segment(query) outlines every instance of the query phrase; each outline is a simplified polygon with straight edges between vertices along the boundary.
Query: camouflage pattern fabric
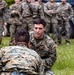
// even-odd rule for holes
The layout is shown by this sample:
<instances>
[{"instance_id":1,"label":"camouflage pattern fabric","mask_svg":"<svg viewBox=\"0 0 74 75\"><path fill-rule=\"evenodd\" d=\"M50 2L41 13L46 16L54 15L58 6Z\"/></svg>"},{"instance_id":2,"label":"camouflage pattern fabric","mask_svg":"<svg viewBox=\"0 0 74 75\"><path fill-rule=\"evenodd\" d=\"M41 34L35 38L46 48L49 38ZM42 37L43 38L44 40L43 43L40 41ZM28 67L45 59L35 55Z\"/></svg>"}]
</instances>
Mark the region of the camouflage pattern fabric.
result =
<instances>
[{"instance_id":1,"label":"camouflage pattern fabric","mask_svg":"<svg viewBox=\"0 0 74 75\"><path fill-rule=\"evenodd\" d=\"M35 3L30 3L30 6L32 10L33 14L33 18L39 17L37 18L43 18L44 16L42 9L42 6L44 5L41 5L37 2L33 2Z\"/></svg>"},{"instance_id":2,"label":"camouflage pattern fabric","mask_svg":"<svg viewBox=\"0 0 74 75\"><path fill-rule=\"evenodd\" d=\"M30 7L30 4L26 2L24 2L21 4L22 12L22 16L23 28L28 30L29 32L32 31L33 24L32 11Z\"/></svg>"},{"instance_id":3,"label":"camouflage pattern fabric","mask_svg":"<svg viewBox=\"0 0 74 75\"><path fill-rule=\"evenodd\" d=\"M15 71L15 69L18 69L19 72L25 72L32 75L45 75L43 74L43 64L42 61L39 56L35 51L28 49L26 46L25 47L20 47L20 46L7 46L7 47L1 48L1 50L0 50L0 68L2 71L4 71L4 72L2 72L2 74L0 74L1 75L3 74L3 75L6 75L5 72L8 73L7 75L10 75L10 72Z\"/></svg>"},{"instance_id":4,"label":"camouflage pattern fabric","mask_svg":"<svg viewBox=\"0 0 74 75\"><path fill-rule=\"evenodd\" d=\"M70 31L70 27L69 20L73 15L73 11L72 6L68 3L67 2L63 5L64 4L60 3L58 8L57 11L58 12L59 12L61 19L61 25L63 22L63 25L62 25L66 34L66 44L67 42L70 43L70 33L69 35Z\"/></svg>"},{"instance_id":5,"label":"camouflage pattern fabric","mask_svg":"<svg viewBox=\"0 0 74 75\"><path fill-rule=\"evenodd\" d=\"M13 4L9 7L10 11L15 10L20 12L21 15L21 2L17 3L19 4Z\"/></svg>"},{"instance_id":6,"label":"camouflage pattern fabric","mask_svg":"<svg viewBox=\"0 0 74 75\"><path fill-rule=\"evenodd\" d=\"M8 4L4 1L1 1L0 4L0 43L1 45L2 37L3 27L4 19L3 21L3 16L5 9L7 5Z\"/></svg>"},{"instance_id":7,"label":"camouflage pattern fabric","mask_svg":"<svg viewBox=\"0 0 74 75\"><path fill-rule=\"evenodd\" d=\"M8 23L10 23L10 35L11 39L10 40L10 44L8 45L13 45L13 43L15 32L18 28L19 30L21 26L22 28L21 23L22 25L21 18L22 20L21 13L21 2L17 3L19 4L14 3L16 4L13 4L9 7L10 11L10 18ZM12 19L12 17L13 17L13 18Z\"/></svg>"},{"instance_id":8,"label":"camouflage pattern fabric","mask_svg":"<svg viewBox=\"0 0 74 75\"><path fill-rule=\"evenodd\" d=\"M42 40L38 43L37 44L35 37L34 39L33 32L30 36L30 48L33 49L38 53L45 63L46 68L51 68L52 66L55 62L56 58L56 54L55 43L54 42L49 36L45 35L44 36Z\"/></svg>"},{"instance_id":9,"label":"camouflage pattern fabric","mask_svg":"<svg viewBox=\"0 0 74 75\"><path fill-rule=\"evenodd\" d=\"M9 25L10 23L10 29L9 27L10 31L10 36L11 38L10 43L11 45L14 38L15 33L17 29L21 29L22 28L22 24L19 11L12 10L10 13L10 17L8 21Z\"/></svg>"},{"instance_id":10,"label":"camouflage pattern fabric","mask_svg":"<svg viewBox=\"0 0 74 75\"><path fill-rule=\"evenodd\" d=\"M55 42L56 42L57 36L57 26L58 28L57 24L58 26L57 15L54 11L57 9L58 6L57 3L54 2L51 6L51 3L49 2L47 3L46 3L44 7L45 17L46 17L45 20L47 24L46 28L47 28L46 32L49 36L50 30L52 27L52 37ZM50 12L49 13L49 11L50 11ZM47 18L47 19L46 20L46 18Z\"/></svg>"}]
</instances>

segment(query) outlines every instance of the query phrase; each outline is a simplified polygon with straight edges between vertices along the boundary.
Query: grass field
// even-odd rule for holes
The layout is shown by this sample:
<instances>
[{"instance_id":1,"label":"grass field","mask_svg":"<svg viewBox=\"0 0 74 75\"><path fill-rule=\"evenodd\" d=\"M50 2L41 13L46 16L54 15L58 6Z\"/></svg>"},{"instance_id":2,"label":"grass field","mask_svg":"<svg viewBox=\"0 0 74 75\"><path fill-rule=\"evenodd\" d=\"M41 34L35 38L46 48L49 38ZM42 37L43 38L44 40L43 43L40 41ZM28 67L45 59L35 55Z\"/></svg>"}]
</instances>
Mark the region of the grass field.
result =
<instances>
[{"instance_id":1,"label":"grass field","mask_svg":"<svg viewBox=\"0 0 74 75\"><path fill-rule=\"evenodd\" d=\"M57 47L57 58L56 62L52 68L52 69L54 73L54 75L74 75L74 39L71 39L71 44L70 45L66 45L65 42L65 41L64 39L61 45ZM10 38L8 37L3 37L2 43L2 47L5 46L9 45L9 42Z\"/></svg>"}]
</instances>

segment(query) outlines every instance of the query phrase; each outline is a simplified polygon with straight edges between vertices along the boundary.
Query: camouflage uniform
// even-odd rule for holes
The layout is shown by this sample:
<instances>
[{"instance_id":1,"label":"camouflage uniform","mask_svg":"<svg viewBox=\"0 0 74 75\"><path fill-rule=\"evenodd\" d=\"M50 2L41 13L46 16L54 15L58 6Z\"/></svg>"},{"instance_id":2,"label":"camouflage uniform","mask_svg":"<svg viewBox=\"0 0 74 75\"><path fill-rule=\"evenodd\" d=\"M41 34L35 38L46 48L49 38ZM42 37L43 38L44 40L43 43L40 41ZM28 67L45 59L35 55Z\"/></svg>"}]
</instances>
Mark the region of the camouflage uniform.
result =
<instances>
[{"instance_id":1,"label":"camouflage uniform","mask_svg":"<svg viewBox=\"0 0 74 75\"><path fill-rule=\"evenodd\" d=\"M67 2L63 5L62 1L59 5L58 10L57 8L57 13L58 11L61 17L61 24L63 24L63 27L65 31L66 37L66 43L70 43L70 33L69 35L70 31L70 27L69 20L73 15L73 11L72 6L68 3ZM61 43L61 40L60 41Z\"/></svg>"},{"instance_id":2,"label":"camouflage uniform","mask_svg":"<svg viewBox=\"0 0 74 75\"><path fill-rule=\"evenodd\" d=\"M18 4L14 4L10 6L10 18L8 23L10 24L10 35L11 37L10 44L11 46L14 38L15 32L17 29L23 28L20 26L22 26L21 17L21 12L20 1ZM11 17L11 15L13 16L15 17ZM13 13L13 11L14 11L14 12Z\"/></svg>"},{"instance_id":3,"label":"camouflage uniform","mask_svg":"<svg viewBox=\"0 0 74 75\"><path fill-rule=\"evenodd\" d=\"M32 31L33 21L32 15L32 11L30 5L31 4L27 2L23 2L21 5L22 11L22 18L23 24L23 28L29 31L29 32Z\"/></svg>"},{"instance_id":4,"label":"camouflage uniform","mask_svg":"<svg viewBox=\"0 0 74 75\"><path fill-rule=\"evenodd\" d=\"M51 70L51 68L54 64L56 59L56 54L55 43L54 42L49 36L45 35L44 36L42 40L41 39L39 43L37 43L37 42L32 33L30 36L30 48L33 49L38 53L45 63L45 72L49 70ZM47 74L46 73L46 75L47 75Z\"/></svg>"},{"instance_id":5,"label":"camouflage uniform","mask_svg":"<svg viewBox=\"0 0 74 75\"><path fill-rule=\"evenodd\" d=\"M0 56L1 60L0 58L0 75L44 75L43 63L41 59L38 54L34 51L27 48L26 46L22 47L18 46L6 46L8 47L1 48L0 53L1 53Z\"/></svg>"},{"instance_id":6,"label":"camouflage uniform","mask_svg":"<svg viewBox=\"0 0 74 75\"><path fill-rule=\"evenodd\" d=\"M42 18L43 20L44 14L42 9L43 3L40 5L38 2L39 1L31 3L30 4L33 14L33 18Z\"/></svg>"},{"instance_id":7,"label":"camouflage uniform","mask_svg":"<svg viewBox=\"0 0 74 75\"><path fill-rule=\"evenodd\" d=\"M14 10L19 11L20 15L21 13L21 2L17 3L19 4L14 3L16 4L13 4L9 7L10 11Z\"/></svg>"},{"instance_id":8,"label":"camouflage uniform","mask_svg":"<svg viewBox=\"0 0 74 75\"><path fill-rule=\"evenodd\" d=\"M3 26L4 21L3 18L4 12L7 5L8 4L4 1L0 1L0 43L1 45L2 38Z\"/></svg>"},{"instance_id":9,"label":"camouflage uniform","mask_svg":"<svg viewBox=\"0 0 74 75\"><path fill-rule=\"evenodd\" d=\"M46 28L47 28L46 32L49 36L50 30L52 27L52 35L55 42L57 35L57 24L58 26L57 16L55 12L54 12L57 8L58 7L57 3L54 2L52 6L50 2L49 2L45 4L44 8L45 16L45 20L47 24ZM48 12L51 11L53 12Z\"/></svg>"},{"instance_id":10,"label":"camouflage uniform","mask_svg":"<svg viewBox=\"0 0 74 75\"><path fill-rule=\"evenodd\" d=\"M5 12L3 16L4 22L5 23L7 23L10 17L10 11L7 7L4 12Z\"/></svg>"}]
</instances>

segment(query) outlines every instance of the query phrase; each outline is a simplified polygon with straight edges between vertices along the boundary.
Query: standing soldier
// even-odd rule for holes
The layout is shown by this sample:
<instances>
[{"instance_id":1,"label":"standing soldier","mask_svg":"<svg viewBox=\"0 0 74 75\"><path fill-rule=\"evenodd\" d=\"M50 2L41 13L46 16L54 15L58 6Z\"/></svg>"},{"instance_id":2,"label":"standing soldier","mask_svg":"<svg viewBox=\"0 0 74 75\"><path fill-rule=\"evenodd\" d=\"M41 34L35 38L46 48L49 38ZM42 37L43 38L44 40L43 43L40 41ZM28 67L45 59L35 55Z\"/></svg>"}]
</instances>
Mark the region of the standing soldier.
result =
<instances>
[{"instance_id":1,"label":"standing soldier","mask_svg":"<svg viewBox=\"0 0 74 75\"><path fill-rule=\"evenodd\" d=\"M43 7L42 8L43 5L42 0L37 0L39 1L35 1L31 2L30 6L31 4L31 8L33 13L33 19L36 18L42 18L43 19L44 18Z\"/></svg>"},{"instance_id":2,"label":"standing soldier","mask_svg":"<svg viewBox=\"0 0 74 75\"><path fill-rule=\"evenodd\" d=\"M20 12L21 14L21 6L20 8L21 3L20 0L13 0L16 2L9 7L10 11L15 10Z\"/></svg>"},{"instance_id":3,"label":"standing soldier","mask_svg":"<svg viewBox=\"0 0 74 75\"><path fill-rule=\"evenodd\" d=\"M58 23L57 19L57 15L54 11L56 10L58 6L57 3L54 2L54 0L50 0L50 2L46 3L44 7L45 16L45 20L47 24L47 25L46 29L47 28L46 32L49 36L50 30L52 27L52 36L54 41L56 42L57 32L57 27Z\"/></svg>"},{"instance_id":4,"label":"standing soldier","mask_svg":"<svg viewBox=\"0 0 74 75\"><path fill-rule=\"evenodd\" d=\"M1 0L0 1L0 46L1 44L2 38L3 26L4 22L3 18L4 12L7 6L7 3L5 1Z\"/></svg>"},{"instance_id":5,"label":"standing soldier","mask_svg":"<svg viewBox=\"0 0 74 75\"><path fill-rule=\"evenodd\" d=\"M65 37L67 45L71 44L70 43L70 27L69 20L73 15L73 11L72 7L68 2L67 4L66 0L60 0L62 1L59 5L58 9L57 10L62 18L61 23L63 23L63 28L65 29L66 39ZM61 40L60 41L61 43Z\"/></svg>"},{"instance_id":6,"label":"standing soldier","mask_svg":"<svg viewBox=\"0 0 74 75\"><path fill-rule=\"evenodd\" d=\"M16 29L20 28L18 29L20 29L22 23L21 20L21 6L20 8L21 4L20 0L14 0L15 2L15 4L12 4L10 7L10 16L11 16L8 23L10 24L10 39L11 37L9 45L12 45L13 43L15 33Z\"/></svg>"},{"instance_id":7,"label":"standing soldier","mask_svg":"<svg viewBox=\"0 0 74 75\"><path fill-rule=\"evenodd\" d=\"M13 10L10 14L10 17L8 22L10 25L10 37L11 35L10 44L8 45L13 45L14 38L16 30L23 28L21 27L22 25L22 23L20 19L20 15L17 11Z\"/></svg>"},{"instance_id":8,"label":"standing soldier","mask_svg":"<svg viewBox=\"0 0 74 75\"><path fill-rule=\"evenodd\" d=\"M21 12L22 18L23 25L22 23L23 26L22 27L28 31L30 31L28 32L32 31L33 20L32 15L32 11L30 6L31 0L27 0L27 1L22 3L21 6L22 12L21 10L22 14Z\"/></svg>"}]
</instances>

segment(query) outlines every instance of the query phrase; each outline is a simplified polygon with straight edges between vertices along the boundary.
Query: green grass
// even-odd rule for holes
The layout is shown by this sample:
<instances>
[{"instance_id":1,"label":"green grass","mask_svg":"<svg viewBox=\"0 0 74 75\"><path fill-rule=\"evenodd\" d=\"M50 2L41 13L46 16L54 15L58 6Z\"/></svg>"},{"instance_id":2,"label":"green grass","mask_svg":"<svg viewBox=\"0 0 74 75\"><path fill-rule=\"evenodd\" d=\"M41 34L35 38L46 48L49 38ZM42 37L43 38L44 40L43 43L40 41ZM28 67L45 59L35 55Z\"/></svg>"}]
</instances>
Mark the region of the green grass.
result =
<instances>
[{"instance_id":1,"label":"green grass","mask_svg":"<svg viewBox=\"0 0 74 75\"><path fill-rule=\"evenodd\" d=\"M56 62L53 67L53 71L55 75L74 75L74 39L71 39L71 44L70 45L66 45L65 42L65 40L63 40L62 45L58 46L57 49L57 58Z\"/></svg>"},{"instance_id":2,"label":"green grass","mask_svg":"<svg viewBox=\"0 0 74 75\"><path fill-rule=\"evenodd\" d=\"M71 39L71 44L70 45L66 45L65 41L64 39L61 45L57 47L57 58L56 62L52 68L52 69L54 73L54 75L74 75L74 39ZM10 38L8 37L3 37L2 42L2 47L10 45L9 44L9 42Z\"/></svg>"},{"instance_id":3,"label":"green grass","mask_svg":"<svg viewBox=\"0 0 74 75\"><path fill-rule=\"evenodd\" d=\"M2 40L2 47L10 45L9 44L10 37L3 37Z\"/></svg>"}]
</instances>

